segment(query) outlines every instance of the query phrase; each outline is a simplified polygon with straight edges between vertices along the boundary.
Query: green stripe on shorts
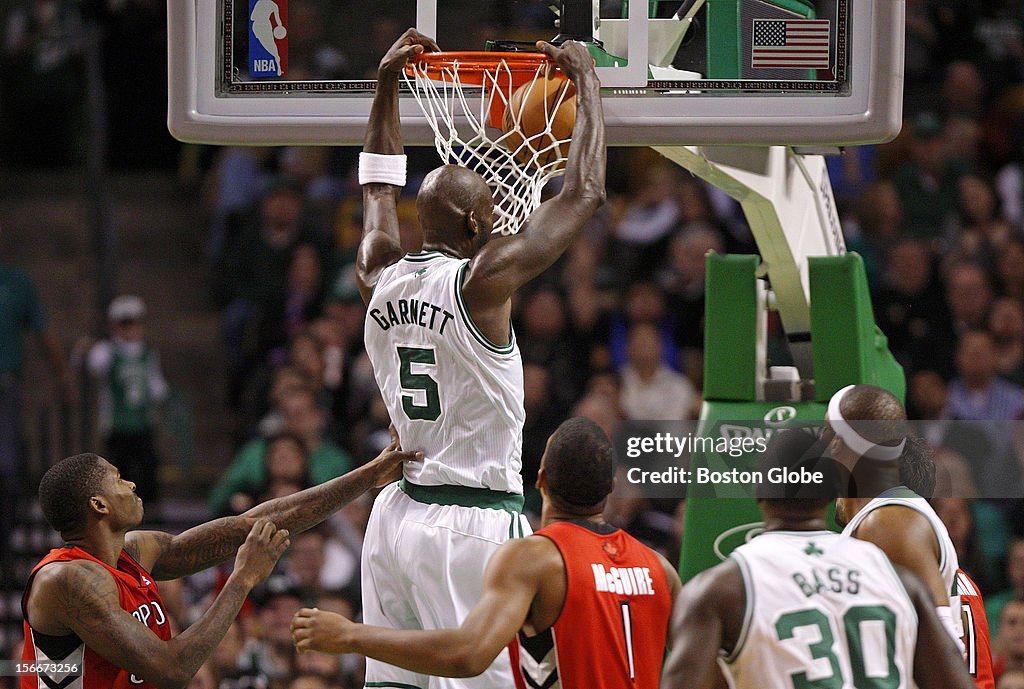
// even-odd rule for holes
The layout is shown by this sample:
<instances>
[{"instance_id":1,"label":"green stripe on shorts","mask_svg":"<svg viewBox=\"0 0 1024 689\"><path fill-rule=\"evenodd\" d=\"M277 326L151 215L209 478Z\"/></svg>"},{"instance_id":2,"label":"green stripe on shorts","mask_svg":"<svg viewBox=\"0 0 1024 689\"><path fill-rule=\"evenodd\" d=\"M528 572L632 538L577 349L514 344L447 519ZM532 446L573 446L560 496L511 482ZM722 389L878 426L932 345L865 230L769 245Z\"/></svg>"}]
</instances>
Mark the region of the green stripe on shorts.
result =
<instances>
[{"instance_id":1,"label":"green stripe on shorts","mask_svg":"<svg viewBox=\"0 0 1024 689\"><path fill-rule=\"evenodd\" d=\"M482 488L448 485L426 486L413 483L404 478L399 481L399 488L411 498L417 502L447 506L477 507L504 510L514 513L521 513L524 503L524 495L497 491Z\"/></svg>"}]
</instances>

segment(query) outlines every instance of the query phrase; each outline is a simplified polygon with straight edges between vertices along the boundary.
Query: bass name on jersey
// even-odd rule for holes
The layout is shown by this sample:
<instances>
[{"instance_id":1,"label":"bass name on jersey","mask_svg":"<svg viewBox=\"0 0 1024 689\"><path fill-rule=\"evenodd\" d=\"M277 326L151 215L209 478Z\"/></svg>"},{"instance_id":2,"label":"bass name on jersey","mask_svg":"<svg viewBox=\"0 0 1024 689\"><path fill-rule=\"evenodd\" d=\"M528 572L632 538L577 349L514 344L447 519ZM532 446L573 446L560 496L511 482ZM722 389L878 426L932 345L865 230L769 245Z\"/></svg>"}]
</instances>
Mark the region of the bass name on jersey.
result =
<instances>
[{"instance_id":1,"label":"bass name on jersey","mask_svg":"<svg viewBox=\"0 0 1024 689\"><path fill-rule=\"evenodd\" d=\"M826 569L813 568L807 573L796 572L792 574L792 579L799 587L805 596L809 598L813 596L827 592L836 593L845 593L853 595L859 594L861 573L855 569L846 570L838 567L830 567Z\"/></svg>"}]
</instances>

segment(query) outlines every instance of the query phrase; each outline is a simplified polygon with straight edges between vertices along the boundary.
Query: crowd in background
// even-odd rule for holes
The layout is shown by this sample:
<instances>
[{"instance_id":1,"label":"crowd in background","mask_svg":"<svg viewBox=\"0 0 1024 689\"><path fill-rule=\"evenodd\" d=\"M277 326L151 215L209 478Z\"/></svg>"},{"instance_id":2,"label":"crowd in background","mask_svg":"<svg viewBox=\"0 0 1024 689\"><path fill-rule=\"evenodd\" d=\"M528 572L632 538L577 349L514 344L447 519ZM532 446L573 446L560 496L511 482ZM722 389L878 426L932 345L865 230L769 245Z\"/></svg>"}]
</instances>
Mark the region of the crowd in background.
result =
<instances>
[{"instance_id":1,"label":"crowd in background","mask_svg":"<svg viewBox=\"0 0 1024 689\"><path fill-rule=\"evenodd\" d=\"M912 419L1013 421L1024 418L1024 3L1020 0L907 0L906 127L895 143L849 150L828 161L847 246L864 257L877 322L908 376L907 406ZM214 148L203 152L212 299L220 309L230 402L237 419L237 455L208 495L211 515L236 514L265 499L291 493L364 463L387 444L389 420L362 345L364 309L354 282L354 258L361 231L361 197L355 177L355 148ZM523 457L524 484L532 486L547 436L568 415L588 416L612 434L617 422L632 419L695 419L701 404L705 254L757 252L737 203L646 149L613 149L609 156L609 199L561 261L514 298L513 320L524 363L526 421ZM76 96L61 70L80 70L77 22L97 19L105 28L113 164L126 166L173 166L184 158L163 131L146 131L137 105L127 123L118 101L139 76L114 67L121 49L163 60L159 38L161 1L129 0L91 5L63 0L32 0L8 12L2 48L7 67L25 70L39 87L13 89L11 78L3 79L3 128L8 153L60 164L74 159ZM286 687L308 689L361 686L359 658L293 654L287 623L302 604L358 615L359 554L372 496L363 496L316 531L294 537L290 552L194 682L196 688ZM953 480L951 497L936 502L965 568L984 590L1001 672L1024 672L1024 512L1019 501L978 499L1024 483L1024 456L1010 438L981 430L966 440L931 426L922 431ZM292 0L292 63L314 75L367 74L401 27L382 20L370 28L375 55L354 55L324 38L316 1ZM620 483L606 516L670 558L677 557L685 503L647 500ZM224 577L215 571L161 587L179 628L194 620ZM409 182L399 204L403 248L419 250L414 203L418 182L438 161L432 150L410 150ZM23 151L15 127L40 126L58 113L45 146ZM783 344L771 350L772 363L788 364ZM536 516L539 497L530 489L526 507Z\"/></svg>"}]
</instances>

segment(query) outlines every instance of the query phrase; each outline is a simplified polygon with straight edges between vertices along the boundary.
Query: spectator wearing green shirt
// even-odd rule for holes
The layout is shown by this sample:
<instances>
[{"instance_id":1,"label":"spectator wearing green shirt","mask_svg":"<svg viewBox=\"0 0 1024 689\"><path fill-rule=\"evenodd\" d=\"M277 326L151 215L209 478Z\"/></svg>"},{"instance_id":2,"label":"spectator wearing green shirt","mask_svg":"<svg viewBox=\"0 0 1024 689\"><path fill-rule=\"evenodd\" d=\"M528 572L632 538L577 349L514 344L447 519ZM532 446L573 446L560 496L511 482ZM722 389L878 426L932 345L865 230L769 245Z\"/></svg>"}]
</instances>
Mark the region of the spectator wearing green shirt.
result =
<instances>
[{"instance_id":1,"label":"spectator wearing green shirt","mask_svg":"<svg viewBox=\"0 0 1024 689\"><path fill-rule=\"evenodd\" d=\"M284 431L302 439L309 454L309 477L313 484L319 484L341 475L351 469L352 461L344 450L323 436L327 421L327 412L318 406L313 392L307 389L293 389L283 395L280 404ZM237 494L252 494L266 484L267 478L266 460L269 440L258 437L243 446L221 479L212 489L209 500L211 511L216 515L231 514L231 497Z\"/></svg>"},{"instance_id":2,"label":"spectator wearing green shirt","mask_svg":"<svg viewBox=\"0 0 1024 689\"><path fill-rule=\"evenodd\" d=\"M123 295L114 299L107 308L111 337L97 343L90 349L87 360L89 371L97 381L99 393L99 428L105 439L106 458L136 482L138 495L150 505L157 499L159 458L155 443L156 417L159 408L169 395L169 389L161 369L158 353L145 340L145 324L146 308L142 299L132 295Z\"/></svg>"},{"instance_id":3,"label":"spectator wearing green shirt","mask_svg":"<svg viewBox=\"0 0 1024 689\"><path fill-rule=\"evenodd\" d=\"M0 262L0 569L10 559L6 557L7 537L12 529L17 509L17 502L26 472L24 464L22 427L23 389L22 373L25 356L23 337L27 332L34 335L65 396L71 392L71 374L58 340L48 325L48 320L34 283L28 275L14 266ZM0 579L6 574L0 570Z\"/></svg>"},{"instance_id":4,"label":"spectator wearing green shirt","mask_svg":"<svg viewBox=\"0 0 1024 689\"><path fill-rule=\"evenodd\" d=\"M969 166L963 161L949 155L944 134L944 124L935 113L923 112L914 119L911 130L910 158L901 165L894 175L892 180L902 202L904 213L904 228L908 234L914 237L930 240L941 238L956 210L959 180L969 172Z\"/></svg>"}]
</instances>

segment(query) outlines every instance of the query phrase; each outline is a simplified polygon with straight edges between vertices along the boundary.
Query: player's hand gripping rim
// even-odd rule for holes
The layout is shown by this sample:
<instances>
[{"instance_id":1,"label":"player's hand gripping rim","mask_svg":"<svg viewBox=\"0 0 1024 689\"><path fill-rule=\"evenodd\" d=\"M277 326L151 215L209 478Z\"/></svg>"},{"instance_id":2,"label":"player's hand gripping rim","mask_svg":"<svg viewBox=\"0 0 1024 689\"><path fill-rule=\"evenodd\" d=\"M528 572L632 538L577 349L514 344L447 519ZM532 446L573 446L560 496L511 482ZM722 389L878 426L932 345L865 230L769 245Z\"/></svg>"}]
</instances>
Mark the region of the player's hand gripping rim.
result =
<instances>
[{"instance_id":1,"label":"player's hand gripping rim","mask_svg":"<svg viewBox=\"0 0 1024 689\"><path fill-rule=\"evenodd\" d=\"M424 52L439 52L440 48L433 39L421 33L414 28L409 28L392 46L383 57L379 66L379 72L395 75L401 74L410 59Z\"/></svg>"},{"instance_id":2,"label":"player's hand gripping rim","mask_svg":"<svg viewBox=\"0 0 1024 689\"><path fill-rule=\"evenodd\" d=\"M575 83L588 76L596 77L595 62L586 47L581 42L569 40L559 46L543 41L538 41L536 45L538 49L554 61L565 75L569 77ZM551 78L550 67L546 76Z\"/></svg>"}]
</instances>

